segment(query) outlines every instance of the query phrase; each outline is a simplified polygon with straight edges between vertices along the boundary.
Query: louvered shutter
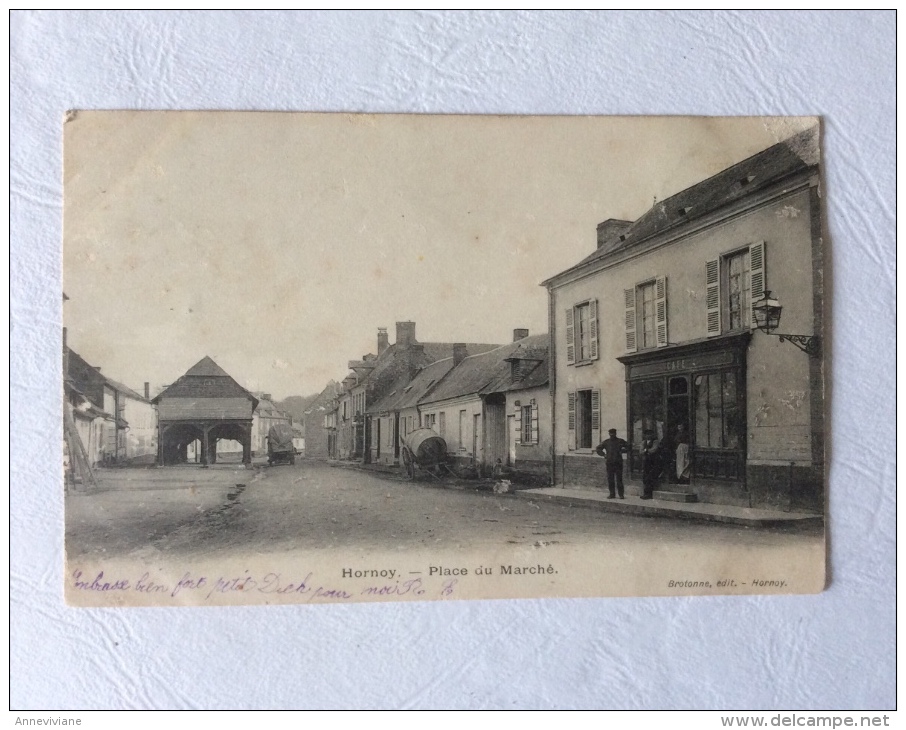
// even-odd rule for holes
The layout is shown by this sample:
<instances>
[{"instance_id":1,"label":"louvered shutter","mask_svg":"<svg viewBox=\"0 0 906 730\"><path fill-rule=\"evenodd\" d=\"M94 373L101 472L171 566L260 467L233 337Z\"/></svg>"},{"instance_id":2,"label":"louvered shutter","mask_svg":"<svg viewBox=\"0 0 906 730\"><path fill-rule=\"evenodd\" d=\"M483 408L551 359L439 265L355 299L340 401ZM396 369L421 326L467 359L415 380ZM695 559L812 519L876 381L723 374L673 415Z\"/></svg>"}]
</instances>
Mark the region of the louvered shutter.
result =
<instances>
[{"instance_id":1,"label":"louvered shutter","mask_svg":"<svg viewBox=\"0 0 906 730\"><path fill-rule=\"evenodd\" d=\"M636 324L636 295L635 288L624 289L625 329L625 343L627 352L635 352L637 349Z\"/></svg>"},{"instance_id":2,"label":"louvered shutter","mask_svg":"<svg viewBox=\"0 0 906 730\"><path fill-rule=\"evenodd\" d=\"M720 263L719 258L706 262L706 308L707 336L712 336L719 335L721 331L720 304L721 299L720 294Z\"/></svg>"},{"instance_id":3,"label":"louvered shutter","mask_svg":"<svg viewBox=\"0 0 906 730\"><path fill-rule=\"evenodd\" d=\"M751 327L755 327L757 323L754 314L751 310L752 303L763 296L766 286L766 278L765 243L761 241L749 246L750 278L750 319Z\"/></svg>"},{"instance_id":4,"label":"louvered shutter","mask_svg":"<svg viewBox=\"0 0 906 730\"><path fill-rule=\"evenodd\" d=\"M598 354L599 350L598 343L598 304L596 299L589 301L589 319L590 341L590 359L594 360L598 359Z\"/></svg>"},{"instance_id":5,"label":"louvered shutter","mask_svg":"<svg viewBox=\"0 0 906 730\"><path fill-rule=\"evenodd\" d=\"M655 284L656 343L657 347L663 347L668 345L667 306L667 290L666 277L657 277Z\"/></svg>"},{"instance_id":6,"label":"louvered shutter","mask_svg":"<svg viewBox=\"0 0 906 730\"><path fill-rule=\"evenodd\" d=\"M518 401L514 408L514 421L513 428L515 432L515 445L519 446L522 442L522 434L523 430L522 421L522 408Z\"/></svg>"},{"instance_id":7,"label":"louvered shutter","mask_svg":"<svg viewBox=\"0 0 906 730\"><path fill-rule=\"evenodd\" d=\"M531 438L533 444L539 444L539 425L538 408L537 404L533 399L531 406Z\"/></svg>"},{"instance_id":8,"label":"louvered shutter","mask_svg":"<svg viewBox=\"0 0 906 730\"><path fill-rule=\"evenodd\" d=\"M568 450L576 450L576 392L568 392Z\"/></svg>"},{"instance_id":9,"label":"louvered shutter","mask_svg":"<svg viewBox=\"0 0 906 730\"><path fill-rule=\"evenodd\" d=\"M569 307L566 311L566 338L567 364L571 365L575 363L575 342L574 319L574 309Z\"/></svg>"},{"instance_id":10,"label":"louvered shutter","mask_svg":"<svg viewBox=\"0 0 906 730\"><path fill-rule=\"evenodd\" d=\"M591 432L592 447L596 447L601 442L600 433L600 390L591 390Z\"/></svg>"}]
</instances>

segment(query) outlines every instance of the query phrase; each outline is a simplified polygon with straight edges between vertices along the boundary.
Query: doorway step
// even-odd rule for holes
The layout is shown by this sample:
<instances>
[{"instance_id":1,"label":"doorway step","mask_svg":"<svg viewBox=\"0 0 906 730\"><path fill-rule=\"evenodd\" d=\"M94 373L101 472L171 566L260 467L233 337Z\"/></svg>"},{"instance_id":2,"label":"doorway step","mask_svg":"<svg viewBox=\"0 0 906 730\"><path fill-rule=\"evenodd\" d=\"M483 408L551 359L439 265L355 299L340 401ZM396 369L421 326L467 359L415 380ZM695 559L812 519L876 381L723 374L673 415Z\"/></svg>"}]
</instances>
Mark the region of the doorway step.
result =
<instances>
[{"instance_id":1,"label":"doorway step","mask_svg":"<svg viewBox=\"0 0 906 730\"><path fill-rule=\"evenodd\" d=\"M654 499L678 502L690 503L699 502L696 493L677 492L671 491L657 490L653 492Z\"/></svg>"}]
</instances>

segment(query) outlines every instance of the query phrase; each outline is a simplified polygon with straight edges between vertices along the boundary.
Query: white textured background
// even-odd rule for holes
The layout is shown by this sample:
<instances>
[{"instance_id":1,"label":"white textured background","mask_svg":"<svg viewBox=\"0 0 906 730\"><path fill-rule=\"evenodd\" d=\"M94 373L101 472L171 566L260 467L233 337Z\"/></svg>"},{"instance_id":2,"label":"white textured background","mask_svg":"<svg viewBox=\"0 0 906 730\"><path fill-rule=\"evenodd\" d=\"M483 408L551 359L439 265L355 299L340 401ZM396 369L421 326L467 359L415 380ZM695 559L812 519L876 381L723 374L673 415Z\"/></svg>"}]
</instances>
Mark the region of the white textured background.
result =
<instances>
[{"instance_id":1,"label":"white textured background","mask_svg":"<svg viewBox=\"0 0 906 730\"><path fill-rule=\"evenodd\" d=\"M90 708L302 708L333 707L890 709L894 707L895 569L895 17L893 13L346 13L14 13L11 19L11 707L15 709ZM830 582L824 594L799 597L543 600L230 609L74 610L62 605L63 493L59 471L61 133L63 112L69 108L342 110L346 111L583 114L822 114L832 332L827 343L830 380Z\"/></svg>"}]
</instances>

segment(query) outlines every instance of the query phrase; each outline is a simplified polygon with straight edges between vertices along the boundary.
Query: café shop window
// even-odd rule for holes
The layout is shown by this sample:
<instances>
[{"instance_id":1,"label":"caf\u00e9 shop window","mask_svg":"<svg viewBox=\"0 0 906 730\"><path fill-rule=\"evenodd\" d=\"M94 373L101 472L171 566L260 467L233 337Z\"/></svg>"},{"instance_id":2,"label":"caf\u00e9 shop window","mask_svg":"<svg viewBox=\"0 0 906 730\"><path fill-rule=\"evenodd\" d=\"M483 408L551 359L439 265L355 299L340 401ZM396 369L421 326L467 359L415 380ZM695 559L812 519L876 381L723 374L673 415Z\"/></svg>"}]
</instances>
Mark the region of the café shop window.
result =
<instances>
[{"instance_id":1,"label":"caf\u00e9 shop window","mask_svg":"<svg viewBox=\"0 0 906 730\"><path fill-rule=\"evenodd\" d=\"M664 461L664 480L669 483L674 482L676 475L673 460L679 442L688 443L691 448L693 477L735 480L743 480L744 460L744 407L740 372L736 367L712 372L692 372L672 373L660 377L630 382L630 438L632 446L631 464L633 472L641 472L641 459L639 448L646 430L653 430L662 444Z\"/></svg>"}]
</instances>

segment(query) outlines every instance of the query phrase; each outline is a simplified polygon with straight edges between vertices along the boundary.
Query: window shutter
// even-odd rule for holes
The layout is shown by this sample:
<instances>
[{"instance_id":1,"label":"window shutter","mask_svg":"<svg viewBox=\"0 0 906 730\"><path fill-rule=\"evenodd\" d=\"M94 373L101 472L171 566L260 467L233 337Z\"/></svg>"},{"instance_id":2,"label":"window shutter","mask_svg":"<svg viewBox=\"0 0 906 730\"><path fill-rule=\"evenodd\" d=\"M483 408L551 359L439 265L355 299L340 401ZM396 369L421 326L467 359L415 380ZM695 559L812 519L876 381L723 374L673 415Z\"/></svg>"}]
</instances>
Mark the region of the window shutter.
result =
<instances>
[{"instance_id":1,"label":"window shutter","mask_svg":"<svg viewBox=\"0 0 906 730\"><path fill-rule=\"evenodd\" d=\"M636 326L636 295L635 288L624 289L625 325L625 336L626 350L634 353L637 349Z\"/></svg>"},{"instance_id":2,"label":"window shutter","mask_svg":"<svg viewBox=\"0 0 906 730\"><path fill-rule=\"evenodd\" d=\"M600 390L591 390L591 428L592 432L591 437L592 443L592 447L596 447L601 442L600 433Z\"/></svg>"},{"instance_id":3,"label":"window shutter","mask_svg":"<svg viewBox=\"0 0 906 730\"><path fill-rule=\"evenodd\" d=\"M539 427L538 408L537 403L533 402L531 408L531 438L533 444L539 444Z\"/></svg>"},{"instance_id":4,"label":"window shutter","mask_svg":"<svg viewBox=\"0 0 906 730\"><path fill-rule=\"evenodd\" d=\"M656 343L657 347L663 347L668 345L667 308L667 290L666 277L657 277L655 287L656 338Z\"/></svg>"},{"instance_id":5,"label":"window shutter","mask_svg":"<svg viewBox=\"0 0 906 730\"><path fill-rule=\"evenodd\" d=\"M575 343L574 320L574 309L569 307L566 311L566 340L567 364L571 365L575 363Z\"/></svg>"},{"instance_id":6,"label":"window shutter","mask_svg":"<svg viewBox=\"0 0 906 730\"><path fill-rule=\"evenodd\" d=\"M568 393L568 450L576 450L576 394L574 391Z\"/></svg>"},{"instance_id":7,"label":"window shutter","mask_svg":"<svg viewBox=\"0 0 906 730\"><path fill-rule=\"evenodd\" d=\"M763 296L766 286L765 243L762 241L752 244L749 248L750 274L750 311L752 303ZM756 322L754 312L751 312L750 317L751 327L756 327Z\"/></svg>"},{"instance_id":8,"label":"window shutter","mask_svg":"<svg viewBox=\"0 0 906 730\"><path fill-rule=\"evenodd\" d=\"M514 406L514 421L513 428L515 432L515 445L519 446L522 442L523 425L522 420L522 406L518 404Z\"/></svg>"},{"instance_id":9,"label":"window shutter","mask_svg":"<svg viewBox=\"0 0 906 730\"><path fill-rule=\"evenodd\" d=\"M706 298L707 336L712 336L719 335L721 331L720 310L720 263L719 258L706 262Z\"/></svg>"},{"instance_id":10,"label":"window shutter","mask_svg":"<svg viewBox=\"0 0 906 730\"><path fill-rule=\"evenodd\" d=\"M589 317L590 339L590 359L594 360L598 359L598 323L597 319L598 306L597 299L592 299L589 304Z\"/></svg>"}]
</instances>

